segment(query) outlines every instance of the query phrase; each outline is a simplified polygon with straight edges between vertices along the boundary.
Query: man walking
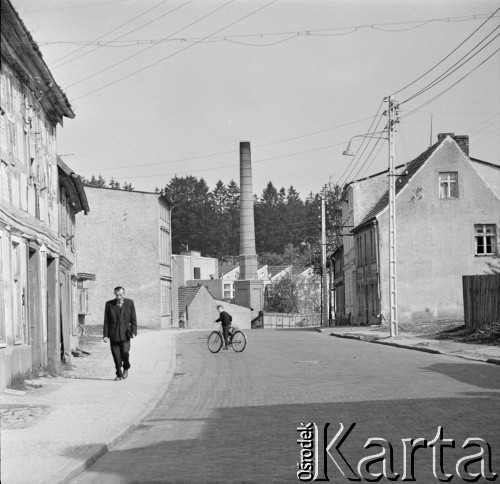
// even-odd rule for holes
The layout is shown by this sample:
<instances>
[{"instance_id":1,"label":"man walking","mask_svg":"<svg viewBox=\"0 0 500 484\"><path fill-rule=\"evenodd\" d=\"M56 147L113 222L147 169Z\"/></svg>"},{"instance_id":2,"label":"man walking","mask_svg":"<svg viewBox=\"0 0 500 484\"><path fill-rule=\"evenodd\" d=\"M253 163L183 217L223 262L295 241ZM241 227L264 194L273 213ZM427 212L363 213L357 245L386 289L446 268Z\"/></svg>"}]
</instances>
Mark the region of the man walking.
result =
<instances>
[{"instance_id":1,"label":"man walking","mask_svg":"<svg viewBox=\"0 0 500 484\"><path fill-rule=\"evenodd\" d=\"M114 289L115 299L106 302L105 308L103 334L103 340L106 344L110 340L110 346L116 369L116 381L128 378L128 371L131 365L129 359L130 343L130 339L137 335L137 325L135 308L134 303L131 299L124 298L125 290L123 287L119 286Z\"/></svg>"}]
</instances>

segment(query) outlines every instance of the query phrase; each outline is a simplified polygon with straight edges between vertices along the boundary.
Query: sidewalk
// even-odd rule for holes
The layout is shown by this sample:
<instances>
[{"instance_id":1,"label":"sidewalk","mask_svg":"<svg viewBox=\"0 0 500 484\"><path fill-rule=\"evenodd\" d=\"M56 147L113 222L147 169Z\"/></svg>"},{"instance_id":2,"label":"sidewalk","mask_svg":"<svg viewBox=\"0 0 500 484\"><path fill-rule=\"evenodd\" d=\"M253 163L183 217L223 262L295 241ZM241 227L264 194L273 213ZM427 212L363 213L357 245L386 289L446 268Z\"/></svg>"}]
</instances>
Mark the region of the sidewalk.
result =
<instances>
[{"instance_id":1,"label":"sidewalk","mask_svg":"<svg viewBox=\"0 0 500 484\"><path fill-rule=\"evenodd\" d=\"M0 392L2 416L1 449L2 482L7 484L32 482L43 483L67 482L93 463L140 423L143 418L149 414L166 392L175 369L176 359L176 338L183 331L175 330L143 330L132 341L131 354L131 367L128 379L115 382L114 366L108 344L98 343L86 348L92 354L85 358L73 358L74 370L68 373L73 378L56 377L33 380L32 385L41 387L17 393L7 390Z\"/></svg>"},{"instance_id":2,"label":"sidewalk","mask_svg":"<svg viewBox=\"0 0 500 484\"><path fill-rule=\"evenodd\" d=\"M388 327L372 326L333 326L331 327L317 327L317 331L340 338L356 339L373 343L386 345L432 353L442 354L474 360L497 364L500 364L500 346L478 344L472 343L464 343L451 340L434 339L435 335L425 334L401 333L396 337L390 339Z\"/></svg>"}]
</instances>

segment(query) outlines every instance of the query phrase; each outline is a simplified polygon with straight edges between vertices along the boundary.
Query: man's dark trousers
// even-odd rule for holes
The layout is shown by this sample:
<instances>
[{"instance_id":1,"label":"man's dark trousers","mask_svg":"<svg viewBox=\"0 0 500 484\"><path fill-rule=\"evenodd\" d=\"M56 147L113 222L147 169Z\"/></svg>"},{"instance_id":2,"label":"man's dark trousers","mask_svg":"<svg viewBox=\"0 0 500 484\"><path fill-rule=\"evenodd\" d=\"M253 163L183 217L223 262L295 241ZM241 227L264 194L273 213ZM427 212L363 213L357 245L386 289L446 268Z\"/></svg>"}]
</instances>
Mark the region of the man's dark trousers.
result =
<instances>
[{"instance_id":1,"label":"man's dark trousers","mask_svg":"<svg viewBox=\"0 0 500 484\"><path fill-rule=\"evenodd\" d=\"M229 341L229 330L230 326L229 324L227 325L223 325L222 327L225 346L227 346Z\"/></svg>"},{"instance_id":2,"label":"man's dark trousers","mask_svg":"<svg viewBox=\"0 0 500 484\"><path fill-rule=\"evenodd\" d=\"M116 299L106 302L103 332L103 337L109 337L111 351L115 365L117 377L123 377L122 366L124 371L130 368L129 354L131 345L130 340L132 337L137 335L137 324L135 308L133 301L129 299L124 299L121 308Z\"/></svg>"},{"instance_id":3,"label":"man's dark trousers","mask_svg":"<svg viewBox=\"0 0 500 484\"><path fill-rule=\"evenodd\" d=\"M118 341L110 342L111 351L115 365L116 370L116 374L119 378L123 376L122 371L122 364L123 366L123 370L127 370L131 367L129 360L130 340L126 341Z\"/></svg>"}]
</instances>

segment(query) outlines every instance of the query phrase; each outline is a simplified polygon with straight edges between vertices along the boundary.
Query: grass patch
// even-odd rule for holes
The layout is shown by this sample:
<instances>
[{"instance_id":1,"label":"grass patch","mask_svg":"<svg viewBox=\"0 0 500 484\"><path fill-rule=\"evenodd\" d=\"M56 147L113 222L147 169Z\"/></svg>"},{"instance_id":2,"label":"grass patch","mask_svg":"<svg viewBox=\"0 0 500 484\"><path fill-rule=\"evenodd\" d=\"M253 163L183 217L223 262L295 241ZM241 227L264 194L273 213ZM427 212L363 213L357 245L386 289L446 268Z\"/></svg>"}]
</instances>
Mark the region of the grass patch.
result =
<instances>
[{"instance_id":1,"label":"grass patch","mask_svg":"<svg viewBox=\"0 0 500 484\"><path fill-rule=\"evenodd\" d=\"M25 380L29 380L34 378L38 376L33 371L29 370L25 372L20 372L13 376L10 382L6 388L14 390L24 391L28 389L25 383Z\"/></svg>"}]
</instances>

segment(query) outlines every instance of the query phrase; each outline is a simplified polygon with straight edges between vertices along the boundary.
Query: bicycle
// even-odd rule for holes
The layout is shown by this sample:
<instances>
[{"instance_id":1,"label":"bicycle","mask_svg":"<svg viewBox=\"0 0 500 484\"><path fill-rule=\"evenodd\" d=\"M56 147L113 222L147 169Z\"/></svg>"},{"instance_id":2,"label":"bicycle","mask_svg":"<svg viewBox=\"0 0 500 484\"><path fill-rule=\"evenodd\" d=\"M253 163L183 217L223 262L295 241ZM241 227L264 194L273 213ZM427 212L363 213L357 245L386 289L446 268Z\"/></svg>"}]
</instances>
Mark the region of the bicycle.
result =
<instances>
[{"instance_id":1,"label":"bicycle","mask_svg":"<svg viewBox=\"0 0 500 484\"><path fill-rule=\"evenodd\" d=\"M232 326L230 327L233 331L232 331L229 336L228 346L232 346L233 350L236 352L241 352L245 349L247 340L245 334L240 330ZM224 341L222 329L219 323L219 329L212 331L209 335L207 340L208 348L212 353L216 353L220 351L223 346Z\"/></svg>"}]
</instances>

